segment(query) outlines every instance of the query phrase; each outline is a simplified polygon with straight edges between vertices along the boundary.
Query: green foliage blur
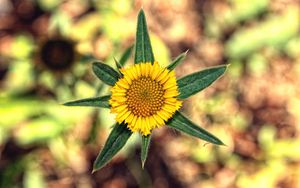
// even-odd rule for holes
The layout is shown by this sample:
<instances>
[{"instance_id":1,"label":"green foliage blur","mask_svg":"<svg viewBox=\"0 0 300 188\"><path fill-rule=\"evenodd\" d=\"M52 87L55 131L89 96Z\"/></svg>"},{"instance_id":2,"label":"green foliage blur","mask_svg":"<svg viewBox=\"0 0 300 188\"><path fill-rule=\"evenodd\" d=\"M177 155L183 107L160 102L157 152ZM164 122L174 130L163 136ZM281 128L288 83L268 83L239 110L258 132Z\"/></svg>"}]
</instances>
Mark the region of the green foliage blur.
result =
<instances>
[{"instance_id":1,"label":"green foliage blur","mask_svg":"<svg viewBox=\"0 0 300 188\"><path fill-rule=\"evenodd\" d=\"M54 187L121 187L177 187L192 188L196 187L245 188L300 187L300 31L300 9L298 0L241 0L207 1L199 0L177 1L170 0L166 1L152 0L144 1L110 0L65 0L1 0L0 5L0 188L17 187L33 188ZM139 144L141 137L137 134L130 138L129 143L113 161L101 170L91 175L92 164L103 145L113 124L114 116L110 114L109 110L84 107L65 107L61 104L66 101L109 94L109 87L105 86L93 75L91 66L93 61L98 59L114 67L114 57L119 60L122 54L135 41L136 19L137 13L142 6L146 14L154 53L157 61L166 66L179 54L189 50L186 60L177 67L176 74L180 77L209 66L224 64L230 64L228 72L208 89L190 98L180 111L189 115L191 119L222 139L226 146L215 146L169 129L162 128L154 131L148 159L144 170L140 168L139 156L140 150ZM134 61L132 56L128 65Z\"/></svg>"}]
</instances>

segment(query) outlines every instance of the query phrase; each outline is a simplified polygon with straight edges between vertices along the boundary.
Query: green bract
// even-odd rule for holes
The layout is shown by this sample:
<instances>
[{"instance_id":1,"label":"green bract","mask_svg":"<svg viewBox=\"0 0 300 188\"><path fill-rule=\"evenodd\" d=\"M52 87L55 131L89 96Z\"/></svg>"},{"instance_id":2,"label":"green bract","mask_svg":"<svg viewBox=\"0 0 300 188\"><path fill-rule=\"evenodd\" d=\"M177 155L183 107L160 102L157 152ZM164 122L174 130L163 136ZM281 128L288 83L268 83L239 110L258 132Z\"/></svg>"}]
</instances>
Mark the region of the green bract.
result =
<instances>
[{"instance_id":1,"label":"green bract","mask_svg":"<svg viewBox=\"0 0 300 188\"><path fill-rule=\"evenodd\" d=\"M100 153L97 157L94 163L93 170L94 171L95 171L100 168L101 168L110 161L115 154L124 146L129 138L132 134L133 133L129 130L127 128L124 124L116 124L110 134L103 148Z\"/></svg>"},{"instance_id":2,"label":"green bract","mask_svg":"<svg viewBox=\"0 0 300 188\"><path fill-rule=\"evenodd\" d=\"M178 80L177 82L180 94L178 97L180 99L185 99L197 93L210 85L217 79L222 75L223 75L227 67L227 66L222 65L222 66L215 67L206 69L192 74L184 77Z\"/></svg>"},{"instance_id":3,"label":"green bract","mask_svg":"<svg viewBox=\"0 0 300 188\"><path fill-rule=\"evenodd\" d=\"M180 99L185 99L195 94L209 86L221 76L223 75L227 68L227 65L220 66L209 68L186 76L177 80L178 88L180 93L178 97ZM104 146L94 163L93 172L101 168L110 161L113 157L126 143L132 133L124 124L125 123L119 124L117 123L111 132ZM138 15L138 19L136 37L134 63L136 64L142 62L153 62L155 61L147 28L147 24L143 10L141 10ZM207 131L201 128L194 123L178 111L166 123L168 126L192 136L199 138L211 143L219 145L224 145L222 141ZM120 72L101 62L93 62L93 70L95 74L100 80L109 85L112 86L123 76ZM90 98L64 103L67 106L92 106L97 107L110 108L109 102L110 95L105 96ZM151 138L151 134L147 136L142 136L141 153L141 158L142 166L143 168L147 157ZM119 68L123 66L130 56L133 47L129 47L125 52L119 62L115 59L116 66ZM183 61L186 56L187 52L184 52L177 57L166 69L172 70Z\"/></svg>"},{"instance_id":4,"label":"green bract","mask_svg":"<svg viewBox=\"0 0 300 188\"><path fill-rule=\"evenodd\" d=\"M147 135L149 136L142 136L141 152L141 156L142 166L144 169L144 164L146 160L148 153L150 143L151 137L151 135Z\"/></svg>"},{"instance_id":5,"label":"green bract","mask_svg":"<svg viewBox=\"0 0 300 188\"><path fill-rule=\"evenodd\" d=\"M146 20L143 9L139 12L138 19L137 30L136 34L135 51L134 63L136 64L142 62L154 62L154 56L152 50L152 48L149 35L148 33Z\"/></svg>"}]
</instances>

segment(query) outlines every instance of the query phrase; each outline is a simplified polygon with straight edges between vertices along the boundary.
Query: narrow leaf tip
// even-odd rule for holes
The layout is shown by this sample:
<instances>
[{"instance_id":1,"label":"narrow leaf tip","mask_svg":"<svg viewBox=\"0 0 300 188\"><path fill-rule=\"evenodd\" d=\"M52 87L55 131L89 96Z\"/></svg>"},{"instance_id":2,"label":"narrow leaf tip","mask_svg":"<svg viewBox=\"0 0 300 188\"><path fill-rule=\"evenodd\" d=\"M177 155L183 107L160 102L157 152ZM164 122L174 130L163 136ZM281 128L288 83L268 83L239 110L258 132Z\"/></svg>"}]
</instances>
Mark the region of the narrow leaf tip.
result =
<instances>
[{"instance_id":1,"label":"narrow leaf tip","mask_svg":"<svg viewBox=\"0 0 300 188\"><path fill-rule=\"evenodd\" d=\"M189 51L189 49L188 49L184 52L185 54L186 56Z\"/></svg>"},{"instance_id":2,"label":"narrow leaf tip","mask_svg":"<svg viewBox=\"0 0 300 188\"><path fill-rule=\"evenodd\" d=\"M144 169L145 161L144 159L142 162L142 169Z\"/></svg>"}]
</instances>

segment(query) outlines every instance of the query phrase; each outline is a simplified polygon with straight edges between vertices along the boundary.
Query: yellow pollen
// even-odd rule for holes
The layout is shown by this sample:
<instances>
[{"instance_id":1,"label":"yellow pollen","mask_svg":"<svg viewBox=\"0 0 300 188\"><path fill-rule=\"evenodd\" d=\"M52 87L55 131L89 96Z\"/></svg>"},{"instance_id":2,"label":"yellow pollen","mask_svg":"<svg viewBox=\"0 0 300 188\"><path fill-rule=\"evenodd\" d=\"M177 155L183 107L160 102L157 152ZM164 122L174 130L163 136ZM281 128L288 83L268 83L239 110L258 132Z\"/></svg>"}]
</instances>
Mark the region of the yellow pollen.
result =
<instances>
[{"instance_id":1,"label":"yellow pollen","mask_svg":"<svg viewBox=\"0 0 300 188\"><path fill-rule=\"evenodd\" d=\"M127 103L129 109L134 115L146 117L154 114L161 109L164 103L164 93L163 86L159 83L152 79L148 77L141 77L140 79L134 80L127 91L126 96L127 94L127 98L126 105Z\"/></svg>"}]
</instances>

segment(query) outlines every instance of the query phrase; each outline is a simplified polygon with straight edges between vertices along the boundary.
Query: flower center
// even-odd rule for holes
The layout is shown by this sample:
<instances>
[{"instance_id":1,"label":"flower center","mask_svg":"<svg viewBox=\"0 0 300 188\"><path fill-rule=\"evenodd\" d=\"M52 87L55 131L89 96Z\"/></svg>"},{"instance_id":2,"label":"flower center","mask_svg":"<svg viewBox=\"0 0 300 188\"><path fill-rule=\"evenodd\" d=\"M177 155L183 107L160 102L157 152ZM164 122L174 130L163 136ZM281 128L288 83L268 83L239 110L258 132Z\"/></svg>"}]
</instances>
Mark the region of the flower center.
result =
<instances>
[{"instance_id":1,"label":"flower center","mask_svg":"<svg viewBox=\"0 0 300 188\"><path fill-rule=\"evenodd\" d=\"M163 86L159 83L149 77L140 77L139 79L135 80L132 81L132 83L127 91L126 96L127 94L127 99L126 103L127 103L129 109L134 115L146 117L154 114L161 109L164 103L164 93Z\"/></svg>"}]
</instances>

